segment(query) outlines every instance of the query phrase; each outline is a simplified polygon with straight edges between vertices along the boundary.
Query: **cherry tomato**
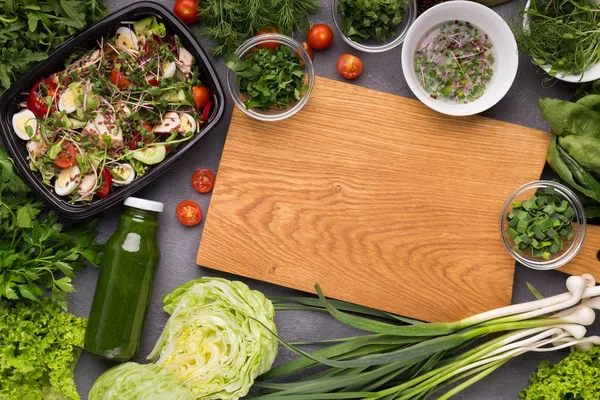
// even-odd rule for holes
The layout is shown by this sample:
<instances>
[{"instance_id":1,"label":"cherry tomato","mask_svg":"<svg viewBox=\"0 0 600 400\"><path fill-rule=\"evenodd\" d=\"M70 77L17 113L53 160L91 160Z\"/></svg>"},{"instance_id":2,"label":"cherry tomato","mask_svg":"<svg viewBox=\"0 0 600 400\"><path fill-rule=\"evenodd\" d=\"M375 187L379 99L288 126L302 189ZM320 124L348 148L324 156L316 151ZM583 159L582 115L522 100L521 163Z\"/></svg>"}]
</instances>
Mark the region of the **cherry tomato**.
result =
<instances>
[{"instance_id":1,"label":"cherry tomato","mask_svg":"<svg viewBox=\"0 0 600 400\"><path fill-rule=\"evenodd\" d=\"M265 49L275 50L280 47L280 43L273 41L268 41L270 42L265 42L260 44L255 47ZM273 33L279 33L279 31L277 27L273 26L268 26L256 32L256 36L264 34Z\"/></svg>"},{"instance_id":2,"label":"cherry tomato","mask_svg":"<svg viewBox=\"0 0 600 400\"><path fill-rule=\"evenodd\" d=\"M130 81L117 69L113 69L111 73L111 82L115 85L120 89L123 89L128 87L131 85L131 81Z\"/></svg>"},{"instance_id":3,"label":"cherry tomato","mask_svg":"<svg viewBox=\"0 0 600 400\"><path fill-rule=\"evenodd\" d=\"M44 118L48 112L48 107L45 102L46 96L54 96L56 92L56 86L54 82L50 77L39 81L35 83L30 92L27 99L27 108L34 113L37 118ZM54 111L54 105L50 110Z\"/></svg>"},{"instance_id":4,"label":"cherry tomato","mask_svg":"<svg viewBox=\"0 0 600 400\"><path fill-rule=\"evenodd\" d=\"M176 0L174 7L174 13L186 24L191 24L197 21L199 12L200 5L198 1L192 0Z\"/></svg>"},{"instance_id":5,"label":"cherry tomato","mask_svg":"<svg viewBox=\"0 0 600 400\"><path fill-rule=\"evenodd\" d=\"M213 189L215 181L215 177L212 171L208 169L198 169L193 173L192 178L192 184L195 190L201 193L205 193L209 192Z\"/></svg>"},{"instance_id":6,"label":"cherry tomato","mask_svg":"<svg viewBox=\"0 0 600 400\"><path fill-rule=\"evenodd\" d=\"M200 223L202 219L202 212L198 204L190 200L185 200L178 204L176 211L179 219L182 224L186 226L192 226L196 225Z\"/></svg>"},{"instance_id":7,"label":"cherry tomato","mask_svg":"<svg viewBox=\"0 0 600 400\"><path fill-rule=\"evenodd\" d=\"M133 139L129 144L128 146L129 150L135 150L141 137L146 144L152 140L142 136L140 132L136 132ZM152 132L153 128L152 126L144 122L145 123L141 123L141 127L145 129L150 132Z\"/></svg>"},{"instance_id":8,"label":"cherry tomato","mask_svg":"<svg viewBox=\"0 0 600 400\"><path fill-rule=\"evenodd\" d=\"M112 183L112 177L108 168L105 167L102 172L103 183L102 183L97 191L96 190L96 195L101 198L105 198L109 193Z\"/></svg>"},{"instance_id":9,"label":"cherry tomato","mask_svg":"<svg viewBox=\"0 0 600 400\"><path fill-rule=\"evenodd\" d=\"M337 69L340 75L347 79L355 79L361 74L363 66L362 61L356 56L352 54L347 53L340 56L337 62Z\"/></svg>"},{"instance_id":10,"label":"cherry tomato","mask_svg":"<svg viewBox=\"0 0 600 400\"><path fill-rule=\"evenodd\" d=\"M311 60L315 59L314 58L314 51L312 47L306 42L302 42L302 46L307 52Z\"/></svg>"},{"instance_id":11,"label":"cherry tomato","mask_svg":"<svg viewBox=\"0 0 600 400\"><path fill-rule=\"evenodd\" d=\"M205 86L194 86L193 89L193 96L195 103L196 108L200 110L201 109L209 102L210 98L210 93L209 89Z\"/></svg>"},{"instance_id":12,"label":"cherry tomato","mask_svg":"<svg viewBox=\"0 0 600 400\"><path fill-rule=\"evenodd\" d=\"M209 115L210 115L210 111L212 106L212 102L208 102L204 108L201 115L201 121L205 122L208 121Z\"/></svg>"},{"instance_id":13,"label":"cherry tomato","mask_svg":"<svg viewBox=\"0 0 600 400\"><path fill-rule=\"evenodd\" d=\"M316 24L308 31L306 36L307 40L309 46L316 50L320 50L328 48L331 44L333 40L333 32L331 28L327 25L323 24Z\"/></svg>"},{"instance_id":14,"label":"cherry tomato","mask_svg":"<svg viewBox=\"0 0 600 400\"><path fill-rule=\"evenodd\" d=\"M71 143L67 142L62 146L63 150L55 157L54 161L57 166L61 168L69 168L75 163L76 159L76 149Z\"/></svg>"}]
</instances>

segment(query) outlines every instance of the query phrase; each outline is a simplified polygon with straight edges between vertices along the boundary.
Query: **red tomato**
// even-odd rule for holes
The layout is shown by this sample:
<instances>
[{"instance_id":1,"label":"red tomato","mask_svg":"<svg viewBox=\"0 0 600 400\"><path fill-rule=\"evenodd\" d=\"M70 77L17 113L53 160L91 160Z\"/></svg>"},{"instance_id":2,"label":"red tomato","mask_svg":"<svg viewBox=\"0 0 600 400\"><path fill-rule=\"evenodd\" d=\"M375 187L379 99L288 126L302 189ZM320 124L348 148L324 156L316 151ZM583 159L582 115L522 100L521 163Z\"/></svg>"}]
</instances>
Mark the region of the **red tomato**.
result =
<instances>
[{"instance_id":1,"label":"red tomato","mask_svg":"<svg viewBox=\"0 0 600 400\"><path fill-rule=\"evenodd\" d=\"M199 12L200 4L198 1L192 0L176 0L174 7L174 13L186 24L191 24L197 21Z\"/></svg>"},{"instance_id":2,"label":"red tomato","mask_svg":"<svg viewBox=\"0 0 600 400\"><path fill-rule=\"evenodd\" d=\"M307 52L311 60L315 59L314 58L314 51L312 47L306 42L302 42L302 46Z\"/></svg>"},{"instance_id":3,"label":"red tomato","mask_svg":"<svg viewBox=\"0 0 600 400\"><path fill-rule=\"evenodd\" d=\"M201 121L205 122L208 121L209 115L210 115L210 111L212 106L212 102L208 102L204 108L201 115Z\"/></svg>"},{"instance_id":4,"label":"red tomato","mask_svg":"<svg viewBox=\"0 0 600 400\"><path fill-rule=\"evenodd\" d=\"M215 177L212 171L208 169L198 169L193 173L192 178L192 184L195 190L201 193L205 193L209 192L213 189L215 181Z\"/></svg>"},{"instance_id":5,"label":"red tomato","mask_svg":"<svg viewBox=\"0 0 600 400\"><path fill-rule=\"evenodd\" d=\"M134 150L136 149L141 136L140 132L136 132L134 137L132 141L130 142L128 146L129 150ZM152 126L146 123L142 123L141 126L143 128L150 132L152 132L153 128ZM147 137L142 137L142 140L147 143L151 141L152 140L145 138Z\"/></svg>"},{"instance_id":6,"label":"red tomato","mask_svg":"<svg viewBox=\"0 0 600 400\"><path fill-rule=\"evenodd\" d=\"M112 177L108 168L105 167L102 172L103 183L102 183L97 191L96 190L96 195L101 198L105 198L109 193L112 183Z\"/></svg>"},{"instance_id":7,"label":"red tomato","mask_svg":"<svg viewBox=\"0 0 600 400\"><path fill-rule=\"evenodd\" d=\"M115 85L120 89L123 89L128 87L131 85L131 81L130 81L117 69L113 69L111 73L111 82Z\"/></svg>"},{"instance_id":8,"label":"red tomato","mask_svg":"<svg viewBox=\"0 0 600 400\"><path fill-rule=\"evenodd\" d=\"M56 86L54 82L50 77L39 81L35 83L30 92L27 99L27 108L34 113L37 118L44 118L48 112L48 107L45 102L45 96L54 96L56 92ZM54 111L54 105L51 110Z\"/></svg>"},{"instance_id":9,"label":"red tomato","mask_svg":"<svg viewBox=\"0 0 600 400\"><path fill-rule=\"evenodd\" d=\"M190 200L185 200L178 204L176 211L179 219L182 224L186 226L192 226L196 225L200 223L202 219L202 212L198 204Z\"/></svg>"},{"instance_id":10,"label":"red tomato","mask_svg":"<svg viewBox=\"0 0 600 400\"><path fill-rule=\"evenodd\" d=\"M339 57L337 64L337 69L340 75L347 79L355 79L361 74L363 66L362 61L356 56L352 54L346 53Z\"/></svg>"},{"instance_id":11,"label":"red tomato","mask_svg":"<svg viewBox=\"0 0 600 400\"><path fill-rule=\"evenodd\" d=\"M268 41L270 42L265 42L260 44L255 47L265 49L275 50L280 47L280 43L273 41ZM264 34L273 33L279 33L279 31L277 27L273 26L268 26L256 32L256 36Z\"/></svg>"},{"instance_id":12,"label":"red tomato","mask_svg":"<svg viewBox=\"0 0 600 400\"><path fill-rule=\"evenodd\" d=\"M76 159L76 149L71 143L67 142L62 146L63 150L57 155L54 161L57 166L61 168L69 168L75 163Z\"/></svg>"},{"instance_id":13,"label":"red tomato","mask_svg":"<svg viewBox=\"0 0 600 400\"><path fill-rule=\"evenodd\" d=\"M195 103L195 105L197 109L201 109L209 102L210 98L210 93L209 89L205 86L194 86L193 89L193 96Z\"/></svg>"},{"instance_id":14,"label":"red tomato","mask_svg":"<svg viewBox=\"0 0 600 400\"><path fill-rule=\"evenodd\" d=\"M328 48L331 44L333 40L333 33L332 29L328 26L324 24L316 24L306 34L308 45L314 49L319 50Z\"/></svg>"}]
</instances>

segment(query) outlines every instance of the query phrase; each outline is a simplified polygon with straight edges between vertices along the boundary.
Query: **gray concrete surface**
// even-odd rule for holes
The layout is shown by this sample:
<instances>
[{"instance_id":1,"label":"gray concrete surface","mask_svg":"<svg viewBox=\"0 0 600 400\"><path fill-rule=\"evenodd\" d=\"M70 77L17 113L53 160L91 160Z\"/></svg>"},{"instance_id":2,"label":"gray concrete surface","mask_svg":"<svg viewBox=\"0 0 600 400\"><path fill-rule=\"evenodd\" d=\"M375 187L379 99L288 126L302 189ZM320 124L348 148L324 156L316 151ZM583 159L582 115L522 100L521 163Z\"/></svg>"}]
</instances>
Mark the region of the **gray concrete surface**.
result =
<instances>
[{"instance_id":1,"label":"gray concrete surface","mask_svg":"<svg viewBox=\"0 0 600 400\"><path fill-rule=\"evenodd\" d=\"M199 267L194 262L203 227L186 228L177 221L175 206L184 199L194 199L206 213L211 196L198 194L188 183L193 170L202 167L217 171L230 119L232 103L230 102L223 123L187 156L151 185L137 193L139 197L162 201L165 205L165 211L160 220L161 226L159 236L162 257L143 336L143 345L136 361L143 362L159 336L167 320L167 314L162 310L161 297L182 283L201 276L222 276L233 279L239 278ZM568 98L576 86L559 83L547 88L542 83L543 73L534 66L527 57L521 57L518 75L508 95L484 115L494 118L540 129L548 129L536 105L537 98L546 96ZM567 352L548 356L526 355L514 360L454 398L464 400L488 399L493 400L517 399L519 390L528 385L528 378L540 360L547 358L558 360ZM363 75L352 83L402 96L414 98L403 77L400 60L401 46L383 54L359 54L364 63ZM327 316L296 312L285 312L277 315L276 322L281 335L288 339L309 339L339 337L351 334L350 330ZM545 295L563 292L565 276L558 272L540 272L518 266L516 270L513 302L521 302L533 299L526 287L527 282L532 283ZM90 268L82 272L74 283L78 291L70 296L70 311L79 316L88 317L98 271ZM75 372L78 389L85 400L93 383L112 363L84 353ZM315 60L316 74L324 77L341 80L336 71L336 60L340 54L354 51L337 36L328 50L317 52ZM117 206L103 213L100 226L100 239L105 240L114 232L122 208ZM262 282L240 279L267 295L296 295L294 291ZM518 17L518 9L524 5L524 0L514 0L493 9L510 22ZM330 0L321 0L323 10L313 18L314 23L323 22L333 26ZM108 0L109 10L114 11L130 3L128 0ZM218 72L225 85L225 66L221 59L215 59ZM276 363L288 360L293 357L289 352L281 350ZM205 48L210 48L210 41L200 39ZM174 1L164 1L165 5L171 9Z\"/></svg>"}]
</instances>

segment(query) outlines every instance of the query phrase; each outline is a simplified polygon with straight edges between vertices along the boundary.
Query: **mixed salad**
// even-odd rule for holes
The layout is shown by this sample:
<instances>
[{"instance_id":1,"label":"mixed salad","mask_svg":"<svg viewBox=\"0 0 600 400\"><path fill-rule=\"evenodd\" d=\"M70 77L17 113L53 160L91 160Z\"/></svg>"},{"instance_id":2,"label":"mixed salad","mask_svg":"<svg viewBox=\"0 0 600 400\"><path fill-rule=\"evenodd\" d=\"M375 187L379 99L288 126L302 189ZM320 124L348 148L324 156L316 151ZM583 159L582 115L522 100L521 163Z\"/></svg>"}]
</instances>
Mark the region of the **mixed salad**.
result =
<instances>
[{"instance_id":1,"label":"mixed salad","mask_svg":"<svg viewBox=\"0 0 600 400\"><path fill-rule=\"evenodd\" d=\"M13 127L16 135L26 141L31 170L40 172L44 183L53 187L57 195L69 197L71 202L89 202L95 197L105 198L114 187L127 185L145 174L152 166L160 163L183 142L190 140L207 120L212 106L209 89L202 84L194 57L185 49L177 36L167 34L165 26L152 16L117 29L114 37L100 42L97 49L73 55L68 61L65 69L38 82L32 87L26 102L21 105L22 109L13 116Z\"/></svg>"}]
</instances>

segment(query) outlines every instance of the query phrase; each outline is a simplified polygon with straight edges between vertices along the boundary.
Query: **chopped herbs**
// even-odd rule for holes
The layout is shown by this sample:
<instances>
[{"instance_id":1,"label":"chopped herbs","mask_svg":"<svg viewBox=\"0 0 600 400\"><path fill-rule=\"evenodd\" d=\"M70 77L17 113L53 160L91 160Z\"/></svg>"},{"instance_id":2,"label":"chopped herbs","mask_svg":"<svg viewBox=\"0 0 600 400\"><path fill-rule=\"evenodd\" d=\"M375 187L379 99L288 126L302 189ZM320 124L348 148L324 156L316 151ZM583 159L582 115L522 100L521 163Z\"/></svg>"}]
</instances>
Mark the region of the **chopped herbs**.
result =
<instances>
[{"instance_id":1,"label":"chopped herbs","mask_svg":"<svg viewBox=\"0 0 600 400\"><path fill-rule=\"evenodd\" d=\"M300 100L307 89L306 77L300 59L293 55L289 47L281 46L277 49L259 49L252 52L246 58L227 62L227 67L237 74L237 82L240 92L245 98L246 109L255 108L266 110L272 107L286 108L291 104Z\"/></svg>"},{"instance_id":2,"label":"chopped herbs","mask_svg":"<svg viewBox=\"0 0 600 400\"><path fill-rule=\"evenodd\" d=\"M564 240L570 240L573 235L573 221L575 217L575 212L572 206L565 200L556 195L553 187L548 187L539 191L526 201L516 201L511 203L512 210L507 215L508 227L505 232L513 239L515 249L520 252L531 251L532 257L541 257L548 260L556 253L563 249Z\"/></svg>"},{"instance_id":3,"label":"chopped herbs","mask_svg":"<svg viewBox=\"0 0 600 400\"><path fill-rule=\"evenodd\" d=\"M539 0L531 0L527 9L523 11L524 18L528 19L527 26L521 25L515 28L515 35L520 51L530 54L537 65L551 65L549 76L555 76L558 72L569 75L579 75L600 60L599 41L600 43L600 31L598 27L600 23L600 5L593 1L585 0L559 0L555 1Z\"/></svg>"},{"instance_id":4,"label":"chopped herbs","mask_svg":"<svg viewBox=\"0 0 600 400\"><path fill-rule=\"evenodd\" d=\"M494 57L491 50L493 46L487 35L469 23L461 21L448 21L428 35L422 42L419 48L415 53L415 70L421 84L433 99L443 99L458 103L466 103L474 101L482 96L493 75Z\"/></svg>"},{"instance_id":5,"label":"chopped herbs","mask_svg":"<svg viewBox=\"0 0 600 400\"><path fill-rule=\"evenodd\" d=\"M404 8L409 0L339 0L338 11L342 18L342 32L353 41L358 42L362 40L375 39L378 41L384 41L389 37L396 35L395 27L401 23L405 13Z\"/></svg>"}]
</instances>

